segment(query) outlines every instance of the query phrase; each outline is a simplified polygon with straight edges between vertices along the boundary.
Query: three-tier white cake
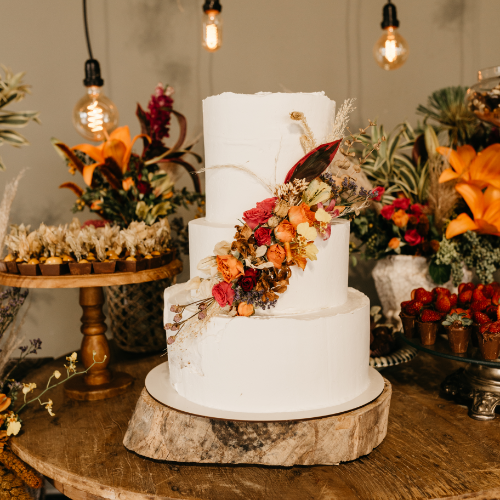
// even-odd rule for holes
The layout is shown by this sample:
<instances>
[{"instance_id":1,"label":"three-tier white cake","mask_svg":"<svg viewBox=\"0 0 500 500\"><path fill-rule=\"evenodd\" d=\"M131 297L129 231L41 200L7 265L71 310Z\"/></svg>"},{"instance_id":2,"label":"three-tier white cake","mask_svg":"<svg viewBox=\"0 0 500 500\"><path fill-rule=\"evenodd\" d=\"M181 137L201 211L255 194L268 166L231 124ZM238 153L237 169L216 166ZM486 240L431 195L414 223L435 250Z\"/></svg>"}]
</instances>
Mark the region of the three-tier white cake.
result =
<instances>
[{"instance_id":1,"label":"three-tier white cake","mask_svg":"<svg viewBox=\"0 0 500 500\"><path fill-rule=\"evenodd\" d=\"M354 399L369 387L369 300L365 295L348 287L349 221L338 220L332 227L331 238L318 243L318 260L308 263L304 271L294 265L288 289L280 298L275 308L259 310L251 317L231 317L223 313L213 317L204 329L183 329L173 344L168 346L170 382L179 394L189 400L208 407L231 411L257 413L286 412L329 407ZM270 196L264 184L243 170L210 167L224 165L243 165L271 184L283 182L288 171L304 154L300 142L302 128L289 119L291 111L303 111L316 138L321 141L332 129L336 104L322 93L279 94L263 93L248 95L225 93L205 99L203 105L204 117L207 218L191 221L189 225L191 278L200 275L197 265L200 260L213 253L215 244L223 240L231 242L242 214L257 202ZM169 306L189 302L192 293L185 284L171 286L165 292L165 323L173 321Z\"/></svg>"}]
</instances>

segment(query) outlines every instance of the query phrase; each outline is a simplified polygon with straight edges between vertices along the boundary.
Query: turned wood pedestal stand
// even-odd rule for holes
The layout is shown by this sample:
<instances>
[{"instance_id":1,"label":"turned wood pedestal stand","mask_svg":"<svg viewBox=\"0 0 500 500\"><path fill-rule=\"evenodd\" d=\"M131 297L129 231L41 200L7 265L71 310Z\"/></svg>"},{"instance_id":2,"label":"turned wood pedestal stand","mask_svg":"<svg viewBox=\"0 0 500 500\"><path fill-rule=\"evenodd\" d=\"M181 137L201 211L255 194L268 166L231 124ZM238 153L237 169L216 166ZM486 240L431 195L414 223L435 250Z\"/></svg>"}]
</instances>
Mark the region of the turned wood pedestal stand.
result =
<instances>
[{"instance_id":1,"label":"turned wood pedestal stand","mask_svg":"<svg viewBox=\"0 0 500 500\"><path fill-rule=\"evenodd\" d=\"M104 302L103 286L144 283L173 277L182 271L182 262L176 259L169 264L159 268L132 273L94 274L79 276L68 275L51 277L41 276L27 276L5 273L0 273L0 285L24 288L80 288L80 294L79 302L83 312L81 331L84 335L81 347L81 360L86 370L92 365L95 351L95 361L101 362L106 355L105 361L94 365L85 376L73 378L65 384L65 392L68 397L77 400L96 400L107 399L124 393L134 380L132 376L126 373L118 371L114 372L108 368L111 360L109 345L105 334L107 327L102 309Z\"/></svg>"}]
</instances>

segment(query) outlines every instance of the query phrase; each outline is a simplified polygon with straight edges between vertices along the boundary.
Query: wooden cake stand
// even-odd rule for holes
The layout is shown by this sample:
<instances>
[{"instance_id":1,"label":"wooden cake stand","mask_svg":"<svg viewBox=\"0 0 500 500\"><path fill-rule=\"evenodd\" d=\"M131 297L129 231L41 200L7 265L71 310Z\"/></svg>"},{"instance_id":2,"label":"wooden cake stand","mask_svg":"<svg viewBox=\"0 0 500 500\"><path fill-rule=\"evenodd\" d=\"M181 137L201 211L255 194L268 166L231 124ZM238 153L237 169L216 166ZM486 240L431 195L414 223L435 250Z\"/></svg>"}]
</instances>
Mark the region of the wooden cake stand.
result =
<instances>
[{"instance_id":1,"label":"wooden cake stand","mask_svg":"<svg viewBox=\"0 0 500 500\"><path fill-rule=\"evenodd\" d=\"M96 400L107 399L115 396L124 393L133 381L133 376L123 372L112 372L108 367L110 360L110 350L105 334L107 327L102 309L104 302L103 286L109 286L144 283L173 277L182 271L182 262L176 259L167 265L154 269L130 273L96 274L78 276L68 275L50 277L42 276L25 276L0 272L0 285L24 288L34 288L57 289L80 288L80 298L79 302L83 310L81 331L84 335L81 347L81 355L83 364L86 370L93 364L93 352L96 352L95 361L102 361L105 355L107 360L93 366L84 377L74 377L65 384L65 392L68 397L77 400Z\"/></svg>"}]
</instances>

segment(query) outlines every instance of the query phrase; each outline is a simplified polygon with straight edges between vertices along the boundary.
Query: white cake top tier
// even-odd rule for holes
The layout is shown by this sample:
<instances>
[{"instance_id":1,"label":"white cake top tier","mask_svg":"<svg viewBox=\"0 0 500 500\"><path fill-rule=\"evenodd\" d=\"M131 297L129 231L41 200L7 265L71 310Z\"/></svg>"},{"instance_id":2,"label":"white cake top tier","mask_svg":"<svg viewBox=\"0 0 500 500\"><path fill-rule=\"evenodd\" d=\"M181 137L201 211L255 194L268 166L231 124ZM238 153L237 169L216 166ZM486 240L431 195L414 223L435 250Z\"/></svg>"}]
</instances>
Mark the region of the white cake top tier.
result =
<instances>
[{"instance_id":1,"label":"white cake top tier","mask_svg":"<svg viewBox=\"0 0 500 500\"><path fill-rule=\"evenodd\" d=\"M323 92L309 93L261 93L251 95L227 93L209 97L203 101L204 134L206 177L206 215L209 222L221 224L237 224L244 211L254 208L256 203L272 196L266 187L253 176L244 171L227 168L209 170L212 166L223 165L237 165L246 167L270 184L282 183L287 173L304 154L300 141L303 131L300 124L291 120L290 113L294 111L303 112L316 139L320 143L328 134L333 126L335 114L335 102L329 99Z\"/></svg>"}]
</instances>

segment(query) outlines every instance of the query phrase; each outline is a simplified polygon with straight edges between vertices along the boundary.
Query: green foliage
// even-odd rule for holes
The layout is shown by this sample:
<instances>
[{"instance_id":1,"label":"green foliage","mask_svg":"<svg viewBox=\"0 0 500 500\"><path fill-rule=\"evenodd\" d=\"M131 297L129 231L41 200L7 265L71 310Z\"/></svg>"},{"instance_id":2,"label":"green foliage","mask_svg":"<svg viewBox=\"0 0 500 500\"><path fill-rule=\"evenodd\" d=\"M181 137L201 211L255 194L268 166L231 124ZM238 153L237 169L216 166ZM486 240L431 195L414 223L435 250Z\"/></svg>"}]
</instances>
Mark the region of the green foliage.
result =
<instances>
[{"instance_id":1,"label":"green foliage","mask_svg":"<svg viewBox=\"0 0 500 500\"><path fill-rule=\"evenodd\" d=\"M16 147L24 146L29 144L28 140L20 133L11 129L25 127L31 120L39 123L38 112L30 111L24 111L16 112L3 109L9 104L21 101L29 91L29 86L22 83L24 73L13 74L9 69L2 66L5 76L0 78L0 145L6 143ZM0 157L0 170L5 170L5 166Z\"/></svg>"},{"instance_id":2,"label":"green foliage","mask_svg":"<svg viewBox=\"0 0 500 500\"><path fill-rule=\"evenodd\" d=\"M438 132L445 131L448 133L450 145L455 148L458 146L470 143L471 139L477 131L478 121L474 114L468 108L465 100L466 96L467 87L458 86L454 87L447 87L433 92L428 98L427 106L419 105L417 109L418 113L424 116L424 125L430 120L433 121Z\"/></svg>"},{"instance_id":3,"label":"green foliage","mask_svg":"<svg viewBox=\"0 0 500 500\"><path fill-rule=\"evenodd\" d=\"M414 203L424 203L427 197L428 183L428 167L427 162L423 163L419 160L416 165L410 156L417 137L414 130L409 123L405 122L399 125L386 136L383 126L373 126L370 135L365 134L359 138L364 143L363 156L367 154L382 137L386 137L386 141L382 142L378 150L375 150L361 167L363 171L374 186L381 186L386 189L383 199L383 203L392 203L397 193L401 192Z\"/></svg>"},{"instance_id":4,"label":"green foliage","mask_svg":"<svg viewBox=\"0 0 500 500\"><path fill-rule=\"evenodd\" d=\"M472 231L468 231L465 234L457 236L450 240L445 237L441 240L439 250L432 260L430 268L446 266L450 268L453 282L456 286L462 282L463 278L463 268L464 264L471 270L475 271L481 283L486 284L494 281L493 275L500 267L500 238L492 235L484 235L478 234ZM437 281L431 273L435 282L439 284L443 282Z\"/></svg>"},{"instance_id":5,"label":"green foliage","mask_svg":"<svg viewBox=\"0 0 500 500\"><path fill-rule=\"evenodd\" d=\"M451 265L445 264L436 264L436 260L432 260L429 265L429 273L432 279L436 284L441 285L445 283L450 279L451 271Z\"/></svg>"}]
</instances>

